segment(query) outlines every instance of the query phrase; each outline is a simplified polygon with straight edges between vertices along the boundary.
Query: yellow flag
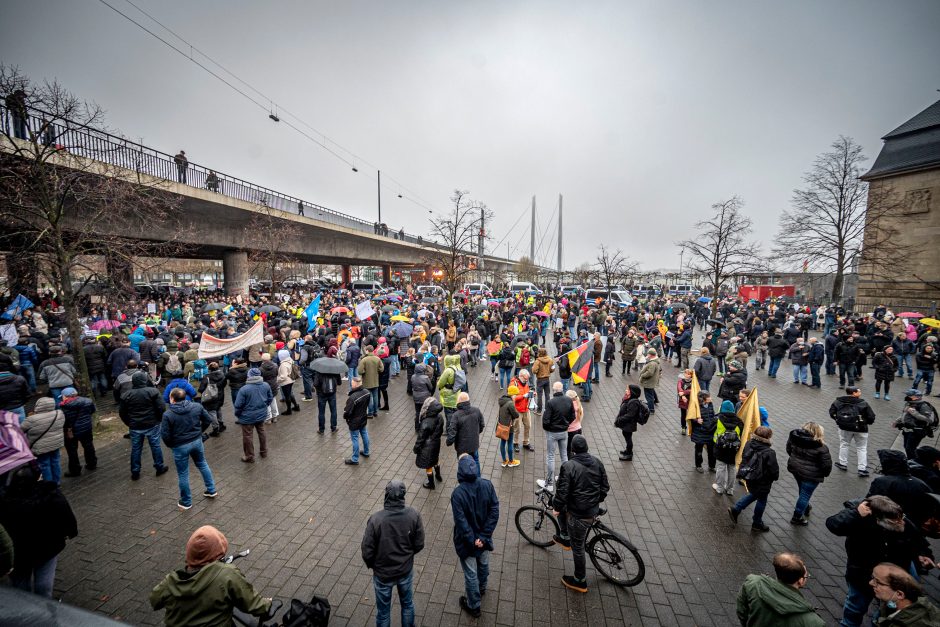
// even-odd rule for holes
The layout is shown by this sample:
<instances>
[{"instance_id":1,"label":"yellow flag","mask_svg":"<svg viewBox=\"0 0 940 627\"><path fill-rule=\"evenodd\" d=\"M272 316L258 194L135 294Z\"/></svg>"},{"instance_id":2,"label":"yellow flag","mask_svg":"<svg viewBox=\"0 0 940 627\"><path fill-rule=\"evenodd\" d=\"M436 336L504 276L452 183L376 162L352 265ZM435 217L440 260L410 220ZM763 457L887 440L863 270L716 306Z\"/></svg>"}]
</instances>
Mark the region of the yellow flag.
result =
<instances>
[{"instance_id":1,"label":"yellow flag","mask_svg":"<svg viewBox=\"0 0 940 627\"><path fill-rule=\"evenodd\" d=\"M688 422L688 433L691 438L693 426L691 422L701 418L701 407L699 403L698 396L701 388L696 375L693 371L691 383L689 402L686 414L686 419Z\"/></svg>"},{"instance_id":2,"label":"yellow flag","mask_svg":"<svg viewBox=\"0 0 940 627\"><path fill-rule=\"evenodd\" d=\"M743 424L740 435L741 445L736 458L736 464L740 465L744 447L754 432L760 425L759 403L757 389L754 388L743 403L737 413Z\"/></svg>"}]
</instances>

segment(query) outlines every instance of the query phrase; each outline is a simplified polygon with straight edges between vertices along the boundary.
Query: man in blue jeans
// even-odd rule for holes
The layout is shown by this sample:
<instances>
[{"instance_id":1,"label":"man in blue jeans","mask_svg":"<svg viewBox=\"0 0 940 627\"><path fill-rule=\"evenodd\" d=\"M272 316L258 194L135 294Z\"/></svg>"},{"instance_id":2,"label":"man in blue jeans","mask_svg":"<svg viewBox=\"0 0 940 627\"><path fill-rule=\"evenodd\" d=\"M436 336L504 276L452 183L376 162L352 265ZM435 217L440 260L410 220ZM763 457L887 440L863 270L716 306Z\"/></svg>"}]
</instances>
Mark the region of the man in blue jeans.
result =
<instances>
[{"instance_id":1,"label":"man in blue jeans","mask_svg":"<svg viewBox=\"0 0 940 627\"><path fill-rule=\"evenodd\" d=\"M458 460L458 485L452 493L451 501L454 523L453 539L456 552L464 572L466 596L461 596L459 600L460 607L472 617L479 617L481 613L481 599L486 590L489 572L489 554L494 548L492 537L499 521L499 502L494 488L491 482L478 476L477 464L469 454L462 454Z\"/></svg>"},{"instance_id":2,"label":"man in blue jeans","mask_svg":"<svg viewBox=\"0 0 940 627\"><path fill-rule=\"evenodd\" d=\"M371 515L367 522L361 545L362 558L367 567L372 570L376 602L376 627L389 627L393 589L397 589L401 606L401 627L414 627L415 615L413 599L413 570L414 556L424 548L424 528L420 514L414 509L405 505L406 487L399 479L388 482L385 490L384 509Z\"/></svg>"},{"instance_id":3,"label":"man in blue jeans","mask_svg":"<svg viewBox=\"0 0 940 627\"><path fill-rule=\"evenodd\" d=\"M362 439L362 456L370 457L370 443L367 428L368 419L367 414L371 400L371 393L363 388L361 377L356 376L350 379L352 390L348 396L343 415L349 429L352 446L352 456L344 460L345 465L358 465L360 452L360 436Z\"/></svg>"},{"instance_id":4,"label":"man in blue jeans","mask_svg":"<svg viewBox=\"0 0 940 627\"><path fill-rule=\"evenodd\" d=\"M201 474L205 485L204 496L213 500L217 495L213 476L206 460L203 445L203 432L211 426L211 420L207 412L200 404L186 399L186 392L180 388L174 388L170 395L170 407L163 415L161 429L163 442L172 449L178 477L180 496L177 507L182 510L192 509L192 500L189 482L189 461L191 457Z\"/></svg>"},{"instance_id":5,"label":"man in blue jeans","mask_svg":"<svg viewBox=\"0 0 940 627\"><path fill-rule=\"evenodd\" d=\"M556 448L557 447L561 460L559 467L565 464L568 460L567 448L568 442L568 427L575 418L573 402L563 391L561 382L554 382L552 389L553 395L546 403L545 411L542 416L542 425L545 432L547 446L546 451L546 474L545 483L550 486L554 484Z\"/></svg>"},{"instance_id":6,"label":"man in blue jeans","mask_svg":"<svg viewBox=\"0 0 940 627\"><path fill-rule=\"evenodd\" d=\"M159 392L153 385L145 371L136 371L131 378L132 387L121 395L119 409L119 415L130 431L131 447L131 479L136 481L140 479L142 451L144 440L148 441L153 458L156 475L160 476L168 471L168 467L164 464L163 454L160 442L162 417L165 410L165 405Z\"/></svg>"}]
</instances>

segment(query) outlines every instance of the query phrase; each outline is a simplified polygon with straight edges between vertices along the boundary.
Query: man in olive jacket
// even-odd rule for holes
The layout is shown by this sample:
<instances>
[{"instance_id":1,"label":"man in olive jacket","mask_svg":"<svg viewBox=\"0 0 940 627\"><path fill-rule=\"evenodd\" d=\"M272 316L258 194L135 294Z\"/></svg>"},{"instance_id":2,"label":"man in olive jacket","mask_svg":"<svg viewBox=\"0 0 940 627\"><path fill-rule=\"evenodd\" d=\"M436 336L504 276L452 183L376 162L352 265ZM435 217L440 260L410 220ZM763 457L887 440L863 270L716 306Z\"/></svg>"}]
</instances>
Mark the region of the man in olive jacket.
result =
<instances>
[{"instance_id":1,"label":"man in olive jacket","mask_svg":"<svg viewBox=\"0 0 940 627\"><path fill-rule=\"evenodd\" d=\"M370 395L370 400L367 413L370 418L374 418L377 414L379 403L379 374L384 372L384 365L381 359L374 355L373 348L370 344L364 347L364 356L359 360L358 371L362 381L362 386Z\"/></svg>"},{"instance_id":2,"label":"man in olive jacket","mask_svg":"<svg viewBox=\"0 0 940 627\"><path fill-rule=\"evenodd\" d=\"M783 552L774 556L773 562L776 579L763 575L748 575L737 598L737 615L742 627L823 627L825 623L805 599L800 591L808 582L809 576L802 559L796 554Z\"/></svg>"}]
</instances>

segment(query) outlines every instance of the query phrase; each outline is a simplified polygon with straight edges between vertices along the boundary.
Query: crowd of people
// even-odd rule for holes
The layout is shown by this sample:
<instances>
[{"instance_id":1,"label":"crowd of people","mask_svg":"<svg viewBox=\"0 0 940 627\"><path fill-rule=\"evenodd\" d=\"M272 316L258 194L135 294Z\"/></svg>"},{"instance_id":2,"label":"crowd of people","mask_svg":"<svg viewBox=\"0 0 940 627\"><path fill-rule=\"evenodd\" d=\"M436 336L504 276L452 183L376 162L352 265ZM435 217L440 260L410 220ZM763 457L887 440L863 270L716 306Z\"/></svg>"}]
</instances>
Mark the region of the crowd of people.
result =
<instances>
[{"instance_id":1,"label":"crowd of people","mask_svg":"<svg viewBox=\"0 0 940 627\"><path fill-rule=\"evenodd\" d=\"M403 290L373 296L374 312L361 319L353 312L368 297L340 289L320 293L317 309L311 310L311 295L295 292L277 300L249 295L211 304L212 295L131 302L122 307L87 307L83 337L69 337L52 296L15 315L16 345L0 345L0 408L15 415L36 460L13 473L3 494L3 522L15 547L14 584L49 596L57 552L78 530L59 485L97 468L93 426L98 406L114 404L130 438L130 481L141 480L144 442L148 444L156 477L168 472L162 446L171 450L179 484L178 509L191 508L190 459L199 471L207 500L219 495L203 442L223 435L233 418L242 433L242 461L250 465L276 453L267 447L266 430L315 399L319 435L337 433L341 414L351 439L347 466L364 464L375 449L367 425L389 409L389 386L401 385L414 402L414 462L429 491L444 481L440 460L443 447L453 447L458 463L457 485L451 496L455 548L465 576L466 592L459 605L478 617L500 508L495 489L482 473L479 452L488 421L469 393L468 373L489 364L489 384L499 389L498 411L488 428L499 441L500 467L508 473L522 464L540 425L545 441L543 487L551 492L561 528L554 541L572 552L575 572L561 581L570 591L587 592L584 549L586 531L609 491L605 466L588 452L593 420L610 420L625 440L619 461L633 461L636 435L658 410L660 381L673 368L681 434L690 437L694 471L714 473L713 491L732 497L740 483L745 491L727 510L733 522L753 503L752 531L768 531L763 512L780 476L768 408L760 407L760 426L749 431L740 415L761 371L775 379L784 358L791 360L794 384L820 390L822 375L838 376L845 394L834 399L829 414L839 432L838 461L831 460L823 425L812 420L787 434L787 469L798 487L790 523L809 525L812 493L835 468L845 472L854 446L859 476L870 476L866 435L878 412L861 397L870 359L876 400L889 400L890 383L906 369L912 379L902 414L891 424L903 433L904 451L878 450L884 476L873 481L865 497L825 521L831 533L846 537L848 568L843 625L860 625L872 600L901 595L892 616L932 611L916 580L934 564L925 535L939 532L940 450L920 444L937 429L937 413L929 401L936 364L937 329L878 310L864 317L829 307L815 311L790 305L724 299L711 311L704 302L657 298L620 308L560 295L473 296L451 309ZM387 485L384 509L369 519L362 542L362 559L373 572L378 624L388 624L392 589L398 589L404 624L414 624L412 558L425 546L421 515L405 505L405 483L394 480ZM744 619L794 605L809 574L799 557L788 552L774 558L777 579L748 579L737 602L742 624L805 624ZM30 515L22 500L41 500L63 512L49 543L22 522ZM586 415L597 385L622 385L622 399L615 417ZM242 338L261 324L261 340L221 355L200 357L200 344ZM151 598L155 608L167 607L166 622L184 624L187 611L173 608L172 586L164 581ZM237 604L245 611L268 611L248 586ZM225 540L204 530L213 557ZM187 548L187 568L195 572L214 562L200 557L191 564ZM697 403L701 417L686 421L689 403ZM56 552L30 549L34 541L51 545ZM60 449L66 448L67 472L61 473ZM693 380L701 390L692 398Z\"/></svg>"}]
</instances>

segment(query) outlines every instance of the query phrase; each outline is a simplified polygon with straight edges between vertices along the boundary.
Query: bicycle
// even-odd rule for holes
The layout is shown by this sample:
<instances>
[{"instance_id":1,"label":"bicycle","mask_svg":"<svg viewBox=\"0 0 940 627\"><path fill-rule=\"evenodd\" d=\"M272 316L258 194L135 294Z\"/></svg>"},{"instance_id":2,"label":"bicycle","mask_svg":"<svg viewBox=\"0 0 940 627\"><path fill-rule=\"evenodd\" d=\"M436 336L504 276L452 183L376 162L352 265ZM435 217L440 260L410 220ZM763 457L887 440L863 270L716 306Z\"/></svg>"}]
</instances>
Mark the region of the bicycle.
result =
<instances>
[{"instance_id":1,"label":"bicycle","mask_svg":"<svg viewBox=\"0 0 940 627\"><path fill-rule=\"evenodd\" d=\"M610 582L621 587L632 587L642 582L645 576L645 564L637 548L621 534L603 524L599 518L608 512L602 507L588 531L586 539L586 551L596 569ZM536 492L536 505L522 505L515 514L515 525L520 534L531 544L544 548L554 545L553 536L560 532L560 526L553 512L552 501L553 491L550 486L545 485L543 480L537 480L539 488Z\"/></svg>"}]
</instances>

